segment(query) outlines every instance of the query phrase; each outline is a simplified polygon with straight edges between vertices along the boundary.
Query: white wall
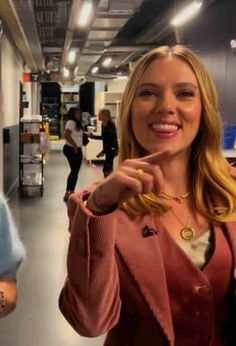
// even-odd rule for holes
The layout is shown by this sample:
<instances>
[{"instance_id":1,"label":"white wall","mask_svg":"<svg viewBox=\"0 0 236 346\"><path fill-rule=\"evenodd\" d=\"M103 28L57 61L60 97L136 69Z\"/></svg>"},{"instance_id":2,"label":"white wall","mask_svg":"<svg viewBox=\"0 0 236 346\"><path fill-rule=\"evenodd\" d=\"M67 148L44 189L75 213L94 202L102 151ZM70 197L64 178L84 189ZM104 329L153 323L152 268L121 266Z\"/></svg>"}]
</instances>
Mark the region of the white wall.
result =
<instances>
[{"instance_id":1,"label":"white wall","mask_svg":"<svg viewBox=\"0 0 236 346\"><path fill-rule=\"evenodd\" d=\"M107 84L108 89L106 90L109 92L118 92L123 93L125 89L125 87L127 83L127 79L113 79L115 80L108 81Z\"/></svg>"},{"instance_id":2,"label":"white wall","mask_svg":"<svg viewBox=\"0 0 236 346\"><path fill-rule=\"evenodd\" d=\"M23 71L23 62L21 58L17 53L13 45L7 38L4 34L1 40L1 59L2 81L3 117L3 126L10 126L18 124L19 116L19 82L22 81Z\"/></svg>"},{"instance_id":3,"label":"white wall","mask_svg":"<svg viewBox=\"0 0 236 346\"><path fill-rule=\"evenodd\" d=\"M4 189L3 188L3 161L2 128L7 127L18 125L19 119L19 83L23 78L23 61L21 57L18 53L14 45L10 39L6 35L2 35L0 43L0 89L1 87L0 94L0 115L1 119L0 124L0 133L1 131L0 140L0 190ZM16 151L18 150L16 147ZM12 153L12 147L11 150Z\"/></svg>"}]
</instances>

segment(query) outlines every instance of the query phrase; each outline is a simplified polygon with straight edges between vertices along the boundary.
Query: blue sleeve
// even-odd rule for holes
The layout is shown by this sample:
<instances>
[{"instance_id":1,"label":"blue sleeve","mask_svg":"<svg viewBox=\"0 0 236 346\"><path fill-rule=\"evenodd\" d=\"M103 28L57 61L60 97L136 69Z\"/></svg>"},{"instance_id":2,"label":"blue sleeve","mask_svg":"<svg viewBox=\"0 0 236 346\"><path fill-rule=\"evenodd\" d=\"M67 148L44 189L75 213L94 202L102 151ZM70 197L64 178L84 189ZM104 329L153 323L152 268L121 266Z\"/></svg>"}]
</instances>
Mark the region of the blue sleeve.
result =
<instances>
[{"instance_id":1,"label":"blue sleeve","mask_svg":"<svg viewBox=\"0 0 236 346\"><path fill-rule=\"evenodd\" d=\"M20 239L12 217L9 209L6 202L2 196L0 196L0 279L7 279L16 280L16 276L17 270L20 264L25 256L25 250L23 245Z\"/></svg>"}]
</instances>

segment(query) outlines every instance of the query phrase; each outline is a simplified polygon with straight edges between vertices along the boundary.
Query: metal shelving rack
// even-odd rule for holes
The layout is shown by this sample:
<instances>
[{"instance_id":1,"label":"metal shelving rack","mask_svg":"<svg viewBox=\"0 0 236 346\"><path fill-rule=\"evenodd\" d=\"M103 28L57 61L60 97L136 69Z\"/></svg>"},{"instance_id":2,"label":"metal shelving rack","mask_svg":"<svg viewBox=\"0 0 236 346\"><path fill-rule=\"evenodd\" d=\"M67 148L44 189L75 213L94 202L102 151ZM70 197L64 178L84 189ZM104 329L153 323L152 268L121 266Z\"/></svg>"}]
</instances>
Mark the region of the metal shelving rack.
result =
<instances>
[{"instance_id":1,"label":"metal shelving rack","mask_svg":"<svg viewBox=\"0 0 236 346\"><path fill-rule=\"evenodd\" d=\"M19 192L19 197L29 197L34 195L35 190L39 189L40 196L43 196L44 188L44 158L42 153L40 153L40 128L43 128L43 121L37 120L29 120L25 121L21 117L19 127ZM38 173L38 179L36 178Z\"/></svg>"}]
</instances>

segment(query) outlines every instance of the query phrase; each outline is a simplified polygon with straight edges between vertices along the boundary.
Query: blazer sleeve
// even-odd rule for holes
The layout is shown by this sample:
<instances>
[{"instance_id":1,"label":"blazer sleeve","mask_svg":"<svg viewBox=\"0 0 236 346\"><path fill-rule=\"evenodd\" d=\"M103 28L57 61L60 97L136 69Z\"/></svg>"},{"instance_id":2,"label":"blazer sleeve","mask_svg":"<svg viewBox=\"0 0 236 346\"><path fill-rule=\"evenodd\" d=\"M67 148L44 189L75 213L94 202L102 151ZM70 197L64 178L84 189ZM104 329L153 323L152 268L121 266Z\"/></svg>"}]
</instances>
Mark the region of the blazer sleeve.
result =
<instances>
[{"instance_id":1,"label":"blazer sleeve","mask_svg":"<svg viewBox=\"0 0 236 346\"><path fill-rule=\"evenodd\" d=\"M59 298L59 306L62 313L70 324L80 335L88 337L94 337L105 333L111 329L119 321L121 302L120 300L118 271L115 256L116 213L116 212L102 216L94 216L84 205L83 200L88 198L89 192L80 195L74 194L69 198L68 209L68 213L70 221L71 235L67 258L67 267L68 275Z\"/></svg>"},{"instance_id":2,"label":"blazer sleeve","mask_svg":"<svg viewBox=\"0 0 236 346\"><path fill-rule=\"evenodd\" d=\"M25 250L23 245L20 239L12 217L11 213L3 196L0 196L0 279L5 279L16 280L17 269L25 256Z\"/></svg>"}]
</instances>

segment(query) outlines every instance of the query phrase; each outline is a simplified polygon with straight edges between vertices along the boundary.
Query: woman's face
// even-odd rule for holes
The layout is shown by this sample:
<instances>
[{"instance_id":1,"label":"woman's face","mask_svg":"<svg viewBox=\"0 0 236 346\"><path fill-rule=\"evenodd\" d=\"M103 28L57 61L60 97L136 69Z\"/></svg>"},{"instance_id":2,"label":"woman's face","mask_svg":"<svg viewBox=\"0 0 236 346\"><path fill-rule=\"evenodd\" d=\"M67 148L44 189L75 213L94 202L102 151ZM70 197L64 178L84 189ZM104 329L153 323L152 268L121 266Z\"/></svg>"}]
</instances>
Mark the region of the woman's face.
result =
<instances>
[{"instance_id":1,"label":"woman's face","mask_svg":"<svg viewBox=\"0 0 236 346\"><path fill-rule=\"evenodd\" d=\"M79 121L81 118L81 113L79 109L78 108L75 112L74 116L77 121Z\"/></svg>"},{"instance_id":2,"label":"woman's face","mask_svg":"<svg viewBox=\"0 0 236 346\"><path fill-rule=\"evenodd\" d=\"M201 102L200 93L197 80L191 68L183 61L174 57L168 57L154 60L148 67L143 74L135 94L131 109L131 118L134 135L139 144L144 148L147 153L152 153L169 149L174 153L180 152L184 152L188 153L192 143L198 132L201 118Z\"/></svg>"},{"instance_id":3,"label":"woman's face","mask_svg":"<svg viewBox=\"0 0 236 346\"><path fill-rule=\"evenodd\" d=\"M105 116L104 116L103 112L99 112L98 117L99 120L103 122L105 120Z\"/></svg>"}]
</instances>

